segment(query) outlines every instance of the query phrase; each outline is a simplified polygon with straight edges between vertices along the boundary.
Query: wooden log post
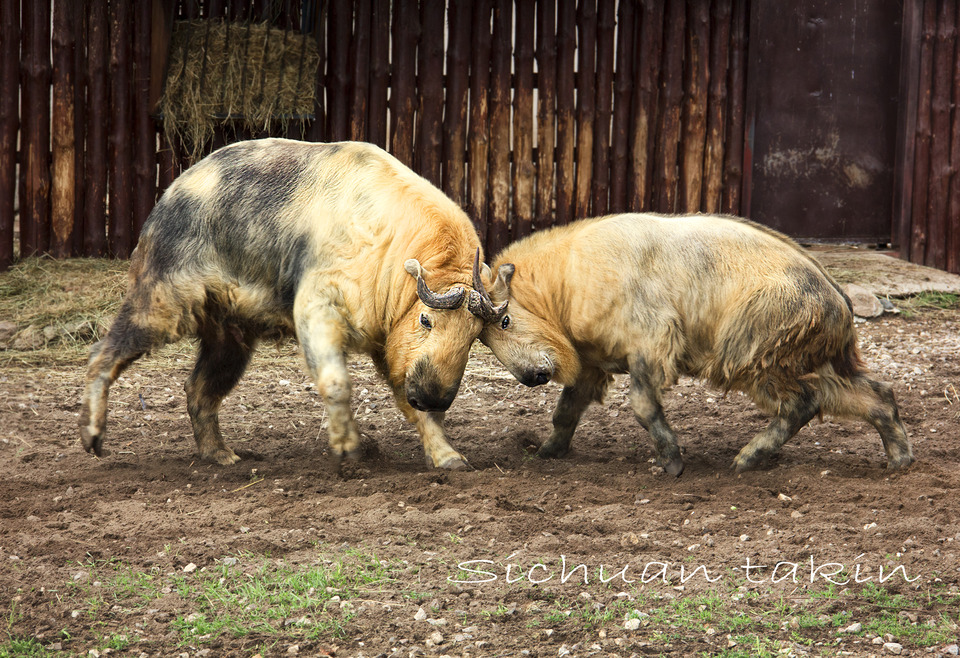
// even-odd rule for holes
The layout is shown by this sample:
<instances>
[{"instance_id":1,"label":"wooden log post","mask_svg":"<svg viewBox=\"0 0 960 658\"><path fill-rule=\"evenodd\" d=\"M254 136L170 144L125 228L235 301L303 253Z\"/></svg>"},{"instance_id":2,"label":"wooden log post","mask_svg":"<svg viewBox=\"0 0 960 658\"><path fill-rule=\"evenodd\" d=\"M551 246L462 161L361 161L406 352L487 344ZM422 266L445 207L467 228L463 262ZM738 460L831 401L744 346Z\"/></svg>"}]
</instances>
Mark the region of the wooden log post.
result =
<instances>
[{"instance_id":1,"label":"wooden log post","mask_svg":"<svg viewBox=\"0 0 960 658\"><path fill-rule=\"evenodd\" d=\"M0 272L8 269L13 262L14 255L15 201L17 179L17 135L19 128L18 99L19 93L20 6L20 2L1 2L0 7Z\"/></svg>"},{"instance_id":2,"label":"wooden log post","mask_svg":"<svg viewBox=\"0 0 960 658\"><path fill-rule=\"evenodd\" d=\"M655 175L656 203L655 208L658 212L671 213L677 212L678 149L680 145L680 124L681 106L683 99L683 62L685 23L684 3L679 2L669 2L665 12L665 26L662 95L661 93L658 127L656 135L655 162Z\"/></svg>"},{"instance_id":3,"label":"wooden log post","mask_svg":"<svg viewBox=\"0 0 960 658\"><path fill-rule=\"evenodd\" d=\"M129 258L133 248L132 201L132 137L133 130L132 117L130 35L132 27L131 4L123 2L111 2L109 9L110 33L110 112L111 120L108 139L109 177L109 219L108 242L110 255L117 258Z\"/></svg>"},{"instance_id":4,"label":"wooden log post","mask_svg":"<svg viewBox=\"0 0 960 658\"><path fill-rule=\"evenodd\" d=\"M633 78L634 70L635 0L624 0L619 3L617 23L616 64L614 84L612 139L610 170L610 184L609 211L613 213L625 212L628 208L627 195L629 171L629 143L632 89L635 83Z\"/></svg>"},{"instance_id":5,"label":"wooden log post","mask_svg":"<svg viewBox=\"0 0 960 658\"><path fill-rule=\"evenodd\" d=\"M392 70L390 95L391 133L391 153L407 166L414 166L414 133L416 106L416 49L420 34L418 10L416 3L410 3L403 0L394 0L392 46Z\"/></svg>"},{"instance_id":6,"label":"wooden log post","mask_svg":"<svg viewBox=\"0 0 960 658\"><path fill-rule=\"evenodd\" d=\"M573 2L560 2L557 14L557 58L556 81L557 143L556 167L557 171L555 221L558 225L568 224L574 217L575 191L575 160L576 132L574 79L575 71L574 59L576 48L576 14Z\"/></svg>"},{"instance_id":7,"label":"wooden log post","mask_svg":"<svg viewBox=\"0 0 960 658\"><path fill-rule=\"evenodd\" d=\"M489 142L489 94L491 37L490 24L492 7L491 0L474 0L470 90L470 108L468 138L468 213L475 223L481 242L486 248L488 231L487 200L487 185Z\"/></svg>"},{"instance_id":8,"label":"wooden log post","mask_svg":"<svg viewBox=\"0 0 960 658\"><path fill-rule=\"evenodd\" d=\"M330 5L330 32L328 69L326 82L327 94L327 113L326 140L331 141L342 141L350 138L350 84L349 61L353 21L353 3L349 0L333 0Z\"/></svg>"},{"instance_id":9,"label":"wooden log post","mask_svg":"<svg viewBox=\"0 0 960 658\"><path fill-rule=\"evenodd\" d=\"M74 112L75 94L74 53L76 38L76 26L72 17L74 3L69 0L55 0L53 8L52 42L53 67L52 120L51 230L50 253L56 258L70 257L72 249L75 216L76 166L76 148Z\"/></svg>"},{"instance_id":10,"label":"wooden log post","mask_svg":"<svg viewBox=\"0 0 960 658\"><path fill-rule=\"evenodd\" d=\"M700 212L703 181L703 158L706 136L706 115L709 69L709 0L687 0L686 59L684 68L685 88L681 120L682 126L679 192L678 202L680 211L691 213Z\"/></svg>"},{"instance_id":11,"label":"wooden log post","mask_svg":"<svg viewBox=\"0 0 960 658\"><path fill-rule=\"evenodd\" d=\"M745 115L746 23L746 0L732 0L729 63L727 78L728 96L728 106L724 146L723 184L721 207L723 213L733 215L742 215L741 197L744 168L744 149L746 136L744 127Z\"/></svg>"},{"instance_id":12,"label":"wooden log post","mask_svg":"<svg viewBox=\"0 0 960 658\"><path fill-rule=\"evenodd\" d=\"M510 242L510 148L511 70L512 14L513 0L493 0L493 29L491 55L490 136L489 167L488 179L489 183L488 230L487 251L490 256L495 255Z\"/></svg>"},{"instance_id":13,"label":"wooden log post","mask_svg":"<svg viewBox=\"0 0 960 658\"><path fill-rule=\"evenodd\" d=\"M533 119L533 66L535 39L535 0L517 0L516 8L515 47L514 67L515 73L513 143L513 222L511 238L515 239L528 235L532 230L534 215L534 192L536 168L533 153L534 124Z\"/></svg>"},{"instance_id":14,"label":"wooden log post","mask_svg":"<svg viewBox=\"0 0 960 658\"><path fill-rule=\"evenodd\" d=\"M593 164L594 125L596 117L596 59L597 37L597 0L582 0L578 4L577 27L579 36L578 43L577 108L577 139L575 197L574 214L577 219L590 216L591 188Z\"/></svg>"},{"instance_id":15,"label":"wooden log post","mask_svg":"<svg viewBox=\"0 0 960 658\"><path fill-rule=\"evenodd\" d=\"M952 172L950 160L950 138L951 100L956 34L956 0L941 0L937 21L936 41L934 46L933 87L931 99L931 126L933 138L930 149L930 177L926 210L928 230L927 248L923 261L925 265L946 270L947 252L948 197Z\"/></svg>"},{"instance_id":16,"label":"wooden log post","mask_svg":"<svg viewBox=\"0 0 960 658\"><path fill-rule=\"evenodd\" d=\"M930 156L932 137L931 113L934 59L934 40L936 33L936 0L924 0L919 79L921 94L918 105L917 118L912 213L911 211L911 258L913 262L921 262L925 255L928 241L926 208L930 168Z\"/></svg>"},{"instance_id":17,"label":"wooden log post","mask_svg":"<svg viewBox=\"0 0 960 658\"><path fill-rule=\"evenodd\" d=\"M50 43L51 9L50 0L38 0L22 4L21 93L21 118L20 219L20 256L25 257L47 253L49 247L50 225L50 83L51 76Z\"/></svg>"},{"instance_id":18,"label":"wooden log post","mask_svg":"<svg viewBox=\"0 0 960 658\"><path fill-rule=\"evenodd\" d=\"M731 7L730 0L720 0L713 4L711 16L710 57L710 69L706 132L703 173L703 198L702 209L708 213L720 213L723 181L724 133L727 99L727 68L730 32Z\"/></svg>"},{"instance_id":19,"label":"wooden log post","mask_svg":"<svg viewBox=\"0 0 960 658\"><path fill-rule=\"evenodd\" d=\"M418 53L418 65L419 79L415 161L419 173L437 186L441 185L441 170L443 134L442 129L444 95L443 84L444 46L445 4L444 0L422 0L421 5L420 23L422 27Z\"/></svg>"},{"instance_id":20,"label":"wooden log post","mask_svg":"<svg viewBox=\"0 0 960 658\"><path fill-rule=\"evenodd\" d=\"M101 257L107 254L106 208L107 182L107 129L109 122L109 96L107 86L107 69L109 54L108 37L107 0L89 0L88 7L87 100L88 106L86 132L86 150L87 154L85 177L84 248L82 253L86 256Z\"/></svg>"},{"instance_id":21,"label":"wooden log post","mask_svg":"<svg viewBox=\"0 0 960 658\"><path fill-rule=\"evenodd\" d=\"M610 200L610 134L613 109L613 91L616 0L599 0L597 14L596 108L596 114L594 126L591 212L593 216L603 215L608 212Z\"/></svg>"},{"instance_id":22,"label":"wooden log post","mask_svg":"<svg viewBox=\"0 0 960 658\"><path fill-rule=\"evenodd\" d=\"M647 211L653 207L653 177L655 157L655 146L658 141L655 137L658 120L659 94L659 77L663 31L663 4L657 0L643 0L642 9L637 18L636 24L637 60L635 66L637 80L633 87L632 110L633 120L630 143L630 173L628 184L629 208L634 211Z\"/></svg>"},{"instance_id":23,"label":"wooden log post","mask_svg":"<svg viewBox=\"0 0 960 658\"><path fill-rule=\"evenodd\" d=\"M74 208L73 231L70 249L71 256L83 256L85 226L84 226L86 190L85 186L86 154L85 144L86 120L88 109L86 97L86 59L87 41L86 18L86 3L78 2L70 5L70 20L77 35L73 52L74 87L74 135L76 141L74 171L75 180L74 189Z\"/></svg>"},{"instance_id":24,"label":"wooden log post","mask_svg":"<svg viewBox=\"0 0 960 658\"><path fill-rule=\"evenodd\" d=\"M443 144L443 191L459 205L466 206L465 170L469 83L470 50L473 2L455 2L450 4L449 25L450 42L447 51L447 77L445 107L443 126L444 137Z\"/></svg>"},{"instance_id":25,"label":"wooden log post","mask_svg":"<svg viewBox=\"0 0 960 658\"><path fill-rule=\"evenodd\" d=\"M556 174L555 169L556 123L556 77L557 61L556 38L556 2L537 2L537 43L535 56L537 64L537 166L536 189L536 229L546 228L554 223Z\"/></svg>"},{"instance_id":26,"label":"wooden log post","mask_svg":"<svg viewBox=\"0 0 960 658\"><path fill-rule=\"evenodd\" d=\"M389 0L373 0L371 21L372 27L372 36L370 46L370 75L368 127L367 140L381 147L386 148L387 132L387 110L390 70L389 57L390 22L390 9Z\"/></svg>"},{"instance_id":27,"label":"wooden log post","mask_svg":"<svg viewBox=\"0 0 960 658\"><path fill-rule=\"evenodd\" d=\"M946 270L950 272L960 274L960 107L954 108L951 132L950 163L952 174L949 191L948 211L947 215L949 223L947 229ZM959 50L953 63L953 99L960 99L960 52Z\"/></svg>"},{"instance_id":28,"label":"wooden log post","mask_svg":"<svg viewBox=\"0 0 960 658\"><path fill-rule=\"evenodd\" d=\"M310 33L317 43L318 57L318 63L314 77L314 97L313 118L306 131L306 140L317 142L326 140L326 126L328 119L327 115L326 90L327 79L325 74L327 62L326 49L326 39L328 12L329 3L321 3L313 6L314 13L310 18L312 22ZM235 14L231 13L230 20L235 20ZM390 0L380 0L385 3Z\"/></svg>"},{"instance_id":29,"label":"wooden log post","mask_svg":"<svg viewBox=\"0 0 960 658\"><path fill-rule=\"evenodd\" d=\"M354 36L350 43L350 85L351 100L349 110L349 131L350 139L356 141L366 141L368 134L368 119L371 59L370 55L371 41L372 11L371 0L361 0L354 3Z\"/></svg>"},{"instance_id":30,"label":"wooden log post","mask_svg":"<svg viewBox=\"0 0 960 658\"><path fill-rule=\"evenodd\" d=\"M135 135L134 154L134 163L135 193L133 203L133 239L135 244L140 234L142 227L153 207L157 189L157 129L152 115L154 110L150 100L150 85L151 58L150 37L152 30L152 8L148 2L135 3L134 28L134 59L135 65L134 88L134 131ZM211 8L210 11L223 10L221 6Z\"/></svg>"}]
</instances>

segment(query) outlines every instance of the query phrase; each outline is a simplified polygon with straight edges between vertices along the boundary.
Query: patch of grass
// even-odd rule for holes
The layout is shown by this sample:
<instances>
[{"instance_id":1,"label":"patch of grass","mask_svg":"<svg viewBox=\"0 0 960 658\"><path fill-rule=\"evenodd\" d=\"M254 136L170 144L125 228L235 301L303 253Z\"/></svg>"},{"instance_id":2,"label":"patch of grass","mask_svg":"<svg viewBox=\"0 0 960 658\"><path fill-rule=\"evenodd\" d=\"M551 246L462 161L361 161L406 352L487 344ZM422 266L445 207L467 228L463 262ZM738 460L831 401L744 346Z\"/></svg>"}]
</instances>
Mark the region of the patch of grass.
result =
<instances>
[{"instance_id":1,"label":"patch of grass","mask_svg":"<svg viewBox=\"0 0 960 658\"><path fill-rule=\"evenodd\" d=\"M57 654L46 649L39 641L34 638L15 638L11 637L5 644L0 644L0 658L24 658L39 657L48 658Z\"/></svg>"},{"instance_id":2,"label":"patch of grass","mask_svg":"<svg viewBox=\"0 0 960 658\"><path fill-rule=\"evenodd\" d=\"M950 310L960 308L960 294L931 291L927 291L899 299L895 302L902 315L909 318L925 311Z\"/></svg>"}]
</instances>

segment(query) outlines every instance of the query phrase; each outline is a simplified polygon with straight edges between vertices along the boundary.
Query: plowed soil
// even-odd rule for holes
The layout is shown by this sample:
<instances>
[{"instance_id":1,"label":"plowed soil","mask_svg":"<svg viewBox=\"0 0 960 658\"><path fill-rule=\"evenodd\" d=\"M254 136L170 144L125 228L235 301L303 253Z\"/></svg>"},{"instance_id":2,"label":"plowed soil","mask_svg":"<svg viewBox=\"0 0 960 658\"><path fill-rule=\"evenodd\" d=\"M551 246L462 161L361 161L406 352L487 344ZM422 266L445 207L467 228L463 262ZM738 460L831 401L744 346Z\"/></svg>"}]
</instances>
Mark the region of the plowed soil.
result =
<instances>
[{"instance_id":1,"label":"plowed soil","mask_svg":"<svg viewBox=\"0 0 960 658\"><path fill-rule=\"evenodd\" d=\"M227 467L196 461L182 385L192 364L192 347L185 342L137 362L112 389L106 447L112 453L99 460L81 450L77 429L83 362L43 366L8 364L0 372L0 607L9 638L33 638L52 655L241 656L260 655L691 655L696 654L889 655L882 643L895 640L907 655L935 655L956 640L957 611L944 604L960 594L960 312L955 310L886 317L858 325L864 357L880 378L893 384L918 462L904 472L888 473L880 438L867 423L815 419L763 470L737 475L728 469L738 450L768 422L747 399L683 379L667 396L666 412L683 445L686 471L677 479L653 468L651 445L629 409L624 378L584 416L567 459L545 461L531 455L548 434L559 387L520 387L483 346L477 346L446 424L451 442L469 461L473 470L446 472L426 468L416 431L404 421L366 358L353 361L354 406L365 445L359 472L342 478L328 461L324 407L302 371L294 343L262 349L221 412L224 435L243 461ZM280 563L296 570L360 555L385 567L383 579L299 613L303 625L339 619L339 630L310 634L291 630L290 620L277 620L272 629L185 636L182 621L210 606L174 584L229 564L238 569ZM92 605L109 563L151 576L158 587L146 603L112 596ZM918 634L866 632L881 603L899 595L904 627L947 629L948 637L923 643ZM713 606L745 621L743 634L712 613ZM106 638L122 632L127 641L111 651ZM863 620L863 631L842 633L843 627Z\"/></svg>"}]
</instances>

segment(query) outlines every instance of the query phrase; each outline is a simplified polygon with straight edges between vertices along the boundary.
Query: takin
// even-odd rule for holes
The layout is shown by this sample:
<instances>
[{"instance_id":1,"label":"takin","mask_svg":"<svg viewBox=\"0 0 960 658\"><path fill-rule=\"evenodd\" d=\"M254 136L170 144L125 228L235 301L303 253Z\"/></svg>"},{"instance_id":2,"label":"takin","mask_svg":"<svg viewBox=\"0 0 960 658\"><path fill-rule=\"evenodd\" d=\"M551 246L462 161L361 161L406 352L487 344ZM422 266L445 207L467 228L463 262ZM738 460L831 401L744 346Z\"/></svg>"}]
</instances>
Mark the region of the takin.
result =
<instances>
[{"instance_id":1,"label":"takin","mask_svg":"<svg viewBox=\"0 0 960 658\"><path fill-rule=\"evenodd\" d=\"M130 263L127 293L108 334L91 349L79 423L85 450L102 455L109 387L132 361L151 350L188 336L198 339L198 357L184 388L199 457L225 466L240 459L224 442L217 416L221 403L243 374L259 339L296 335L308 370L328 410L330 454L337 463L359 457L359 434L350 408L351 386L345 353L366 352L390 385L400 410L419 430L429 466L457 469L467 462L446 441L441 423L458 390L471 346L486 321L496 321L503 311L478 292L480 241L468 216L440 191L379 148L366 143L306 143L278 138L240 142L217 150L178 177L151 212Z\"/></svg>"},{"instance_id":2,"label":"takin","mask_svg":"<svg viewBox=\"0 0 960 658\"><path fill-rule=\"evenodd\" d=\"M540 457L565 456L581 415L592 401L601 401L614 373L630 374L629 401L639 423L653 439L656 463L675 476L684 468L676 438L662 411L662 392L682 374L703 380L725 391L742 391L774 419L741 450L732 464L737 471L751 469L772 456L813 417L824 414L864 419L879 431L891 470L911 465L913 455L891 387L872 378L860 358L850 301L823 268L788 237L743 219L710 215L664 216L649 214L623 214L585 220L536 233L507 247L495 260L491 300L509 303L509 312L483 328L479 338L520 382L531 387L553 380L564 386L553 416L553 433L537 452Z\"/></svg>"}]
</instances>

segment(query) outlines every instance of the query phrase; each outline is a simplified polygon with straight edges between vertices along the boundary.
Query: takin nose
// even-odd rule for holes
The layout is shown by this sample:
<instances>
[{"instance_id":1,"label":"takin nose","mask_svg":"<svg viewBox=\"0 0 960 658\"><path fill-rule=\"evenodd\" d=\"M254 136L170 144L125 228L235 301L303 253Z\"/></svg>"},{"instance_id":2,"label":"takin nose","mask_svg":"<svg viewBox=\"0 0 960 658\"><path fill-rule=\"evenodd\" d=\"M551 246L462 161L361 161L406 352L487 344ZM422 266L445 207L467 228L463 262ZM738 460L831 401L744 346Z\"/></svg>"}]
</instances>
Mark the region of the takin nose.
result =
<instances>
[{"instance_id":1,"label":"takin nose","mask_svg":"<svg viewBox=\"0 0 960 658\"><path fill-rule=\"evenodd\" d=\"M543 367L526 371L520 379L521 383L529 387L532 387L545 384L549 382L553 374L547 369Z\"/></svg>"},{"instance_id":2,"label":"takin nose","mask_svg":"<svg viewBox=\"0 0 960 658\"><path fill-rule=\"evenodd\" d=\"M459 386L459 381L451 388L442 385L439 381L434 368L426 362L419 362L406 378L405 389L408 403L416 410L427 412L442 412L447 410L455 399Z\"/></svg>"}]
</instances>

